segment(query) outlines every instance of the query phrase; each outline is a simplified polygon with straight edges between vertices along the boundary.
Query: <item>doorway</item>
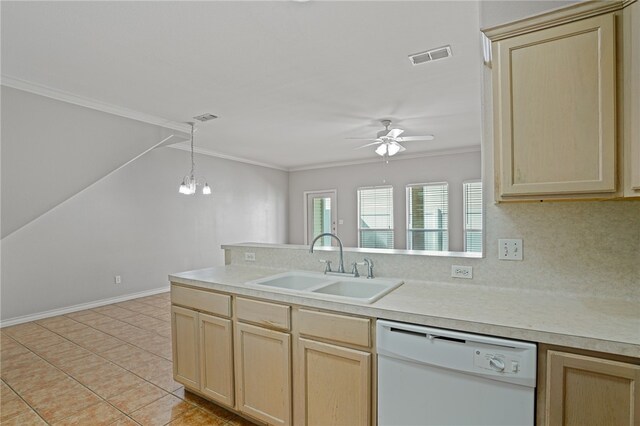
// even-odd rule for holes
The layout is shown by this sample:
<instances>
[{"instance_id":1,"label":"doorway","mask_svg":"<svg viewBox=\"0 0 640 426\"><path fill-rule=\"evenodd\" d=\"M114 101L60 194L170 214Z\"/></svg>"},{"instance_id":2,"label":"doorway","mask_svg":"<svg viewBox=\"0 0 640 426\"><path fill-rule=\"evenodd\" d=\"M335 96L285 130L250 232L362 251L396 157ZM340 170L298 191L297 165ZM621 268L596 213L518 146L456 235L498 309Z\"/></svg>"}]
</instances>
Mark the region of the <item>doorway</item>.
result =
<instances>
[{"instance_id":1,"label":"doorway","mask_svg":"<svg viewBox=\"0 0 640 426\"><path fill-rule=\"evenodd\" d=\"M337 194L337 190L325 190L321 191L308 191L304 193L305 201L305 244L310 244L316 236L322 233L332 233L337 235L337 203L336 205ZM330 246L334 244L334 240L330 237L324 237L316 242L316 246Z\"/></svg>"}]
</instances>

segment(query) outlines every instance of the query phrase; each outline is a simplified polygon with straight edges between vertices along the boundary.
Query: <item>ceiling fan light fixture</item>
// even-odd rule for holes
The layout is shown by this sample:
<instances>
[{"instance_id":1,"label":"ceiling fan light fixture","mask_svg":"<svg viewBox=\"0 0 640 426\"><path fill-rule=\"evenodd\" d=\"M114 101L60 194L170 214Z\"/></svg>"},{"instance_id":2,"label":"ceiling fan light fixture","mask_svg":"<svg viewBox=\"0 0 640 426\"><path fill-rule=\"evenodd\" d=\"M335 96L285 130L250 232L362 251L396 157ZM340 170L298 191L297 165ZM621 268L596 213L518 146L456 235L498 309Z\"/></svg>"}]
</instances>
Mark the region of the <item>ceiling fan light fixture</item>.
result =
<instances>
[{"instance_id":1,"label":"ceiling fan light fixture","mask_svg":"<svg viewBox=\"0 0 640 426\"><path fill-rule=\"evenodd\" d=\"M375 153L381 156L383 156L387 154L387 145L386 143L382 143L376 148Z\"/></svg>"},{"instance_id":2,"label":"ceiling fan light fixture","mask_svg":"<svg viewBox=\"0 0 640 426\"><path fill-rule=\"evenodd\" d=\"M400 146L396 143L389 143L387 149L389 157L390 156L392 156L396 154L400 151Z\"/></svg>"}]
</instances>

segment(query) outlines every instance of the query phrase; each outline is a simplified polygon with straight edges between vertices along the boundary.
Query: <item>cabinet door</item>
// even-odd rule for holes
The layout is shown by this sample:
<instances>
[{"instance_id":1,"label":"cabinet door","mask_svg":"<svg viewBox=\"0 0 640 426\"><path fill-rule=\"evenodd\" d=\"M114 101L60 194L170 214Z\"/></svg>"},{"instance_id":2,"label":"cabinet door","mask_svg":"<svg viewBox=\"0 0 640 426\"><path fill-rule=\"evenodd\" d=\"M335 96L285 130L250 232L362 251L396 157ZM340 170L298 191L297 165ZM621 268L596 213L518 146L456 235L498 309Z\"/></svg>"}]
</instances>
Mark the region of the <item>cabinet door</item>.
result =
<instances>
[{"instance_id":1,"label":"cabinet door","mask_svg":"<svg viewBox=\"0 0 640 426\"><path fill-rule=\"evenodd\" d=\"M625 140L625 167L628 169L625 174L625 196L640 196L640 3L636 2L626 7L623 11L624 17L624 61L625 69L624 92L625 102L623 107L625 111L625 130L624 134Z\"/></svg>"},{"instance_id":2,"label":"cabinet door","mask_svg":"<svg viewBox=\"0 0 640 426\"><path fill-rule=\"evenodd\" d=\"M555 351L548 351L547 364L546 415L546 425L561 425L592 426L607 425L627 425L631 426L640 424L640 366L626 363Z\"/></svg>"},{"instance_id":3,"label":"cabinet door","mask_svg":"<svg viewBox=\"0 0 640 426\"><path fill-rule=\"evenodd\" d=\"M240 411L258 419L273 425L291 425L291 388L290 335L285 333L270 330L237 322L235 330L235 349L236 387L238 406Z\"/></svg>"},{"instance_id":4,"label":"cabinet door","mask_svg":"<svg viewBox=\"0 0 640 426\"><path fill-rule=\"evenodd\" d=\"M296 393L296 410L300 411L299 418L296 414L297 422L307 425L342 425L346 426L369 425L371 420L371 354L364 352L300 338L298 342L298 361L301 374L300 383L300 388Z\"/></svg>"},{"instance_id":5,"label":"cabinet door","mask_svg":"<svg viewBox=\"0 0 640 426\"><path fill-rule=\"evenodd\" d=\"M199 338L198 327L198 313L195 311L175 306L171 306L172 332L173 370L174 379L179 382L192 388L199 389L199 365L198 342Z\"/></svg>"},{"instance_id":6,"label":"cabinet door","mask_svg":"<svg viewBox=\"0 0 640 426\"><path fill-rule=\"evenodd\" d=\"M610 14L578 21L494 42L494 74L495 134L497 150L496 167L499 172L499 186L497 194L503 197L516 197L520 195L554 195L592 193L612 193L616 191L616 78L614 16Z\"/></svg>"},{"instance_id":7,"label":"cabinet door","mask_svg":"<svg viewBox=\"0 0 640 426\"><path fill-rule=\"evenodd\" d=\"M233 363L232 330L231 320L212 316L200 313L199 317L200 331L200 368L201 392L213 400L230 407L234 406L233 381Z\"/></svg>"}]
</instances>

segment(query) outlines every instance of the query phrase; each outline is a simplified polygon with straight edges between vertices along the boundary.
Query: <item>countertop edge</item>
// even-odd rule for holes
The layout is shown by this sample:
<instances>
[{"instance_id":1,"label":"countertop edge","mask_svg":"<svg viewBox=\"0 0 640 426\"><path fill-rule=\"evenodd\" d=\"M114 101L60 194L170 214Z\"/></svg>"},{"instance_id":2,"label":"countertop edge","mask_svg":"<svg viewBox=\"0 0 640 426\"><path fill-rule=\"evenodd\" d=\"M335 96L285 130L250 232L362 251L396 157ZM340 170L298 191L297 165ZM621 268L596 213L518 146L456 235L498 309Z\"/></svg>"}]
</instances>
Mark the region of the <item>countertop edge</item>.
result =
<instances>
[{"instance_id":1,"label":"countertop edge","mask_svg":"<svg viewBox=\"0 0 640 426\"><path fill-rule=\"evenodd\" d=\"M410 313L362 304L312 298L286 293L267 291L245 287L243 283L219 283L183 277L178 274L171 274L168 279L173 283L206 290L214 290L226 293L263 299L278 302L314 308L331 310L344 313L418 324L514 339L614 354L633 357L640 357L640 345L632 343L601 339L593 337L580 336L540 330L507 326L498 324L414 313Z\"/></svg>"}]
</instances>

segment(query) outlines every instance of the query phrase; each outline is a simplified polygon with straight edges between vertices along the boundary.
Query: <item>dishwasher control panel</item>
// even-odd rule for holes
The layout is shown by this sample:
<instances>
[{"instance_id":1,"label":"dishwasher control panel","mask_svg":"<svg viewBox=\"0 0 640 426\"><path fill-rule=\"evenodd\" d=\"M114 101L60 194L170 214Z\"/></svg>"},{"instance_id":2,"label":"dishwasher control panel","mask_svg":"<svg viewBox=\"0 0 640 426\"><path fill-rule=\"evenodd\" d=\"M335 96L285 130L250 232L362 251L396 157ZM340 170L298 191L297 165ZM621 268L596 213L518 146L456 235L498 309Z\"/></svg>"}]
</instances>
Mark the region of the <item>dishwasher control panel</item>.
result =
<instances>
[{"instance_id":1,"label":"dishwasher control panel","mask_svg":"<svg viewBox=\"0 0 640 426\"><path fill-rule=\"evenodd\" d=\"M492 350L494 351L480 349L476 349L474 353L474 365L480 369L493 371L508 374L516 374L520 371L521 357L513 354Z\"/></svg>"}]
</instances>

